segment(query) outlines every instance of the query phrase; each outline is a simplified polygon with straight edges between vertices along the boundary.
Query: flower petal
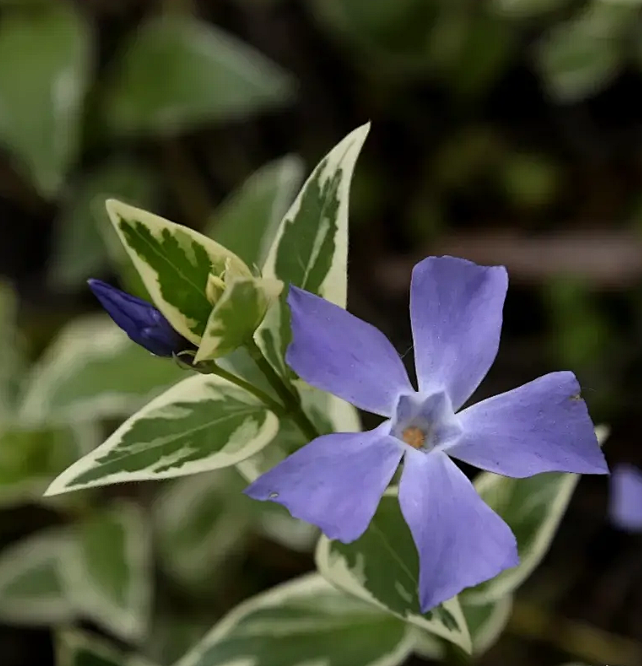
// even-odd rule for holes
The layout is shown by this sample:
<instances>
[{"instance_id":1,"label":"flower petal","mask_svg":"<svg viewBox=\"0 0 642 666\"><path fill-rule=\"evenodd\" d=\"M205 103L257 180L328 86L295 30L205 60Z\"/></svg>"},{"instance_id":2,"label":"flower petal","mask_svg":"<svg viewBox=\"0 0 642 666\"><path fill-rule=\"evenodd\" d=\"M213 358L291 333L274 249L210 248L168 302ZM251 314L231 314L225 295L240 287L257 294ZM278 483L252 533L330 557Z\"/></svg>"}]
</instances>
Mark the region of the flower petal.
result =
<instances>
[{"instance_id":1,"label":"flower petal","mask_svg":"<svg viewBox=\"0 0 642 666\"><path fill-rule=\"evenodd\" d=\"M632 531L642 531L642 471L631 465L625 464L619 464L613 471L611 482L609 505L609 512L612 523L623 530Z\"/></svg>"},{"instance_id":2,"label":"flower petal","mask_svg":"<svg viewBox=\"0 0 642 666\"><path fill-rule=\"evenodd\" d=\"M338 433L321 436L293 454L251 484L244 492L254 499L275 501L286 507L292 515L318 526L329 538L348 543L355 540L365 531L375 512L381 497L397 469L404 450L400 442L387 434L390 426L387 421L374 430L360 433Z\"/></svg>"},{"instance_id":3,"label":"flower petal","mask_svg":"<svg viewBox=\"0 0 642 666\"><path fill-rule=\"evenodd\" d=\"M286 360L299 376L311 385L331 393L365 410L385 416L391 416L399 394L414 392L400 357L386 337L376 328L326 300L298 288L291 286L288 301L292 315L293 340L287 351Z\"/></svg>"},{"instance_id":4,"label":"flower petal","mask_svg":"<svg viewBox=\"0 0 642 666\"><path fill-rule=\"evenodd\" d=\"M572 372L557 372L548 374L511 391L496 396L471 406L459 414L459 421L464 433L458 442L447 449L448 454L479 468L511 477L520 478L551 471L597 474L608 474L608 468L601 450L585 403L580 397L580 387Z\"/></svg>"},{"instance_id":5,"label":"flower petal","mask_svg":"<svg viewBox=\"0 0 642 666\"><path fill-rule=\"evenodd\" d=\"M419 594L421 609L425 612L456 595L465 588L476 585L519 563L516 540L507 524L483 502L468 479L443 452L426 453L407 449L399 492L399 497L402 513L409 526L419 554Z\"/></svg>"},{"instance_id":6,"label":"flower petal","mask_svg":"<svg viewBox=\"0 0 642 666\"><path fill-rule=\"evenodd\" d=\"M502 266L490 267L480 266L465 260L446 256L426 258L414 267L412 275L410 305L416 368L420 391L431 393L441 389L447 390L455 411L470 397L488 371L497 354L502 324L502 313L508 282L506 270Z\"/></svg>"}]
</instances>

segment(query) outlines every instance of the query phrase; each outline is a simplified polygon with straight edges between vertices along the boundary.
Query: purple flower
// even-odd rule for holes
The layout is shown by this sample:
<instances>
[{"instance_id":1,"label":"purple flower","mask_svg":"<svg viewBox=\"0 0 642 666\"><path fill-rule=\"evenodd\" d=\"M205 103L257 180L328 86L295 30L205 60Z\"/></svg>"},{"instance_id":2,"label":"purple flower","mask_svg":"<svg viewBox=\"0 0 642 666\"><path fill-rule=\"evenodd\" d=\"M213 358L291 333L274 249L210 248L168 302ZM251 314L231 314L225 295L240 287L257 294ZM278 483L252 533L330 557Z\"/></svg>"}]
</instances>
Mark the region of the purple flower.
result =
<instances>
[{"instance_id":1,"label":"purple flower","mask_svg":"<svg viewBox=\"0 0 642 666\"><path fill-rule=\"evenodd\" d=\"M624 530L634 532L642 532L642 471L629 464L619 464L614 468L611 481L609 504L609 512L612 524Z\"/></svg>"},{"instance_id":2,"label":"purple flower","mask_svg":"<svg viewBox=\"0 0 642 666\"><path fill-rule=\"evenodd\" d=\"M191 348L191 344L175 331L163 315L153 306L148 302L126 293L100 280L90 279L88 283L91 290L114 321L132 340L157 356L171 356L175 353Z\"/></svg>"},{"instance_id":3,"label":"purple flower","mask_svg":"<svg viewBox=\"0 0 642 666\"><path fill-rule=\"evenodd\" d=\"M419 263L412 273L410 308L419 391L413 389L397 352L380 331L331 303L292 286L288 299L292 315L293 341L288 350L287 362L306 382L346 400L360 408L388 418L370 432L332 434L319 437L255 481L244 491L254 499L275 501L287 507L291 514L319 526L328 537L348 543L362 535L375 513L379 501L402 459L404 463L399 489L400 508L415 540L420 559L419 596L423 612L518 563L516 540L506 523L484 503L451 457L502 475L520 478L551 471L608 473L576 377L570 372L551 373L514 390L483 401L456 413L474 392L494 361L498 348L508 278L504 267L483 267L453 257L430 257Z\"/></svg>"}]
</instances>

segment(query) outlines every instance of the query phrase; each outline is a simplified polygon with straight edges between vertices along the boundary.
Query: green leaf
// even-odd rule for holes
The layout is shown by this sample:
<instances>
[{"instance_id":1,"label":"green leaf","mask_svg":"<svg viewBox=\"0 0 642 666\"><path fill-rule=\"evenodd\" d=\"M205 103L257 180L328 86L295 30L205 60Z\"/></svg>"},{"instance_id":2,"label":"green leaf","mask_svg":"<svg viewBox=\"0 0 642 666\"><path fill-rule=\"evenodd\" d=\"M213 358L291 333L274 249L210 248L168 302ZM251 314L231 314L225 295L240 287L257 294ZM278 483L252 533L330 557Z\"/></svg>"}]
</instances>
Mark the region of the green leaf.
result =
<instances>
[{"instance_id":1,"label":"green leaf","mask_svg":"<svg viewBox=\"0 0 642 666\"><path fill-rule=\"evenodd\" d=\"M471 638L460 606L456 597L426 613L421 613L418 597L418 578L419 564L417 552L409 530L401 514L397 496L387 493L382 499L376 514L363 536L348 545L321 536L316 550L316 562L319 572L328 580L341 589L381 608L413 625L453 643L467 652L471 652Z\"/></svg>"},{"instance_id":2,"label":"green leaf","mask_svg":"<svg viewBox=\"0 0 642 666\"><path fill-rule=\"evenodd\" d=\"M413 642L405 624L365 603L344 594L333 587L317 574L309 574L272 589L241 604L216 625L203 641L179 661L175 666L227 666L250 663L254 666L303 666L307 664L323 664L327 666L395 666L404 662L409 655Z\"/></svg>"},{"instance_id":3,"label":"green leaf","mask_svg":"<svg viewBox=\"0 0 642 666\"><path fill-rule=\"evenodd\" d=\"M222 279L227 272L237 277L252 277L248 267L234 254L222 246L201 234L148 212L114 200L108 200L107 209L111 220L121 240L140 275L154 303L176 330L193 343L199 344L213 306L207 296L207 286L211 275Z\"/></svg>"},{"instance_id":4,"label":"green leaf","mask_svg":"<svg viewBox=\"0 0 642 666\"><path fill-rule=\"evenodd\" d=\"M70 621L74 615L74 609L65 596L59 573L59 563L69 542L69 534L58 529L50 529L36 534L6 548L0 554L0 619L5 622L32 625L40 625L55 624Z\"/></svg>"},{"instance_id":5,"label":"green leaf","mask_svg":"<svg viewBox=\"0 0 642 666\"><path fill-rule=\"evenodd\" d=\"M167 570L176 576L183 584L202 589L209 595L213 584L227 569L248 542L251 527L255 519L256 503L240 493L245 484L235 469L228 468L176 480L154 500L153 513L160 557Z\"/></svg>"},{"instance_id":6,"label":"green leaf","mask_svg":"<svg viewBox=\"0 0 642 666\"><path fill-rule=\"evenodd\" d=\"M505 17L520 19L530 18L558 10L568 5L571 0L492 0L490 4L491 10Z\"/></svg>"},{"instance_id":7,"label":"green leaf","mask_svg":"<svg viewBox=\"0 0 642 666\"><path fill-rule=\"evenodd\" d=\"M29 374L20 418L27 423L65 423L91 419L129 415L166 387L185 377L185 372L170 360L153 356L134 343L105 315L78 318L63 330Z\"/></svg>"},{"instance_id":8,"label":"green leaf","mask_svg":"<svg viewBox=\"0 0 642 666\"><path fill-rule=\"evenodd\" d=\"M152 577L150 536L145 517L139 508L132 504L119 503L107 511L97 513L75 525L73 533L74 538L68 545L60 570L66 595L77 611L125 640L139 640L143 638L148 626L151 597Z\"/></svg>"},{"instance_id":9,"label":"green leaf","mask_svg":"<svg viewBox=\"0 0 642 666\"><path fill-rule=\"evenodd\" d=\"M598 93L612 82L625 63L625 35L635 19L636 7L616 3L592 2L574 18L567 22L556 24L540 44L536 52L536 63L549 92L556 100L566 103L576 102Z\"/></svg>"},{"instance_id":10,"label":"green leaf","mask_svg":"<svg viewBox=\"0 0 642 666\"><path fill-rule=\"evenodd\" d=\"M43 493L49 484L52 477L58 474L85 452L84 439L87 433L85 427L72 427L52 429L27 429L23 427L5 425L0 434L0 506L4 507L28 501L41 501Z\"/></svg>"},{"instance_id":11,"label":"green leaf","mask_svg":"<svg viewBox=\"0 0 642 666\"><path fill-rule=\"evenodd\" d=\"M350 184L357 158L371 126L366 123L349 134L321 161L304 184L301 191L281 222L263 268L263 276L278 279L316 294L342 307L346 306L347 288L348 216ZM283 357L291 336L288 307L285 303L287 287L280 300L269 312L259 333L259 341L270 361L285 373Z\"/></svg>"},{"instance_id":12,"label":"green leaf","mask_svg":"<svg viewBox=\"0 0 642 666\"><path fill-rule=\"evenodd\" d=\"M53 495L78 489L124 482L176 477L231 466L259 451L272 440L278 429L278 419L258 399L227 381L212 375L195 375L179 383L151 402L130 418L99 447L70 467L50 484L47 494Z\"/></svg>"},{"instance_id":13,"label":"green leaf","mask_svg":"<svg viewBox=\"0 0 642 666\"><path fill-rule=\"evenodd\" d=\"M59 631L56 637L56 666L151 666L151 664L139 657L125 654L102 639L91 635L74 630Z\"/></svg>"},{"instance_id":14,"label":"green leaf","mask_svg":"<svg viewBox=\"0 0 642 666\"><path fill-rule=\"evenodd\" d=\"M251 340L255 331L263 320L269 307L278 297L284 286L279 280L249 277L233 279L226 288L211 312L202 336L202 340L194 360L196 363L225 356Z\"/></svg>"},{"instance_id":15,"label":"green leaf","mask_svg":"<svg viewBox=\"0 0 642 666\"><path fill-rule=\"evenodd\" d=\"M116 132L173 133L201 123L241 118L257 111L286 103L292 98L293 84L290 76L256 50L214 26L186 16L173 16L152 19L137 29L116 59L104 99L105 119ZM162 73L162 85L158 84Z\"/></svg>"},{"instance_id":16,"label":"green leaf","mask_svg":"<svg viewBox=\"0 0 642 666\"><path fill-rule=\"evenodd\" d=\"M4 350L0 356L0 419L10 418L14 413L16 400L18 392L18 383L24 363L18 343L16 326L17 316L17 298L12 288L7 284L0 282L0 349Z\"/></svg>"},{"instance_id":17,"label":"green leaf","mask_svg":"<svg viewBox=\"0 0 642 666\"><path fill-rule=\"evenodd\" d=\"M109 264L109 248L105 236L113 233L105 207L105 200L115 197L126 200L137 206L148 207L153 205L157 194L156 179L150 170L135 162L118 159L107 163L78 182L65 199L58 220L49 279L54 287L63 290L74 289L83 285L88 278L102 276Z\"/></svg>"},{"instance_id":18,"label":"green leaf","mask_svg":"<svg viewBox=\"0 0 642 666\"><path fill-rule=\"evenodd\" d=\"M265 165L251 175L243 185L229 196L216 210L206 229L206 234L236 254L249 266L262 266L279 224L292 202L303 175L303 167L300 158L294 155L288 155Z\"/></svg>"},{"instance_id":19,"label":"green leaf","mask_svg":"<svg viewBox=\"0 0 642 666\"><path fill-rule=\"evenodd\" d=\"M58 2L34 11L5 11L0 26L0 139L13 153L21 170L28 176L42 195L48 198L55 195L63 183L67 172L77 153L80 141L82 104L87 80L89 61L89 33L84 21L67 2Z\"/></svg>"}]
</instances>

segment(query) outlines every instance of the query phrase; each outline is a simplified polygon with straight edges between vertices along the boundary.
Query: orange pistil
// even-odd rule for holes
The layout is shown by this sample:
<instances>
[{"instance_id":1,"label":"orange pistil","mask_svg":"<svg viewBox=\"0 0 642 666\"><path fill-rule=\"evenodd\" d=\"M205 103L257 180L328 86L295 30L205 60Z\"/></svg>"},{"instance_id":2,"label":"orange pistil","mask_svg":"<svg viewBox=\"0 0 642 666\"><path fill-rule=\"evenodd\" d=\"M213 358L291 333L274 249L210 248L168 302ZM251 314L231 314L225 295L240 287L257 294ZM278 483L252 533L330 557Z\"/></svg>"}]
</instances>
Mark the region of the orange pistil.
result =
<instances>
[{"instance_id":1,"label":"orange pistil","mask_svg":"<svg viewBox=\"0 0 642 666\"><path fill-rule=\"evenodd\" d=\"M402 434L402 438L404 442L416 449L420 449L424 446L426 439L426 433L416 426L412 426L405 429Z\"/></svg>"}]
</instances>

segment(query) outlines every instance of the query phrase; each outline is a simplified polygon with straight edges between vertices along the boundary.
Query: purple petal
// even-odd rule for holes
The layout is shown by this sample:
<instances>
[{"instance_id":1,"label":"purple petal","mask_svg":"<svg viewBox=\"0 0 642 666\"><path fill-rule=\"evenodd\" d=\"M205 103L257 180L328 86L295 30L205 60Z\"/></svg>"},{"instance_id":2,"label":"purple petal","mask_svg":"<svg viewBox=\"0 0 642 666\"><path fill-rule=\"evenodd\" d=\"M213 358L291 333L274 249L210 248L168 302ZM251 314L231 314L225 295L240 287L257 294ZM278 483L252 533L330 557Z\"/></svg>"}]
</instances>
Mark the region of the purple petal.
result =
<instances>
[{"instance_id":1,"label":"purple petal","mask_svg":"<svg viewBox=\"0 0 642 666\"><path fill-rule=\"evenodd\" d=\"M475 404L459 414L459 421L464 433L459 441L447 449L448 454L479 468L511 477L520 478L553 471L587 474L608 474L608 468L598 442L585 403L580 397L580 387L572 372L555 372L541 377L518 388Z\"/></svg>"},{"instance_id":2,"label":"purple petal","mask_svg":"<svg viewBox=\"0 0 642 666\"><path fill-rule=\"evenodd\" d=\"M416 368L420 391L430 393L441 389L446 390L456 411L470 397L492 365L498 350L502 321L502 313L508 282L506 270L502 266L492 267L479 266L466 260L447 257L429 257L416 265L412 274L410 305Z\"/></svg>"},{"instance_id":3,"label":"purple petal","mask_svg":"<svg viewBox=\"0 0 642 666\"><path fill-rule=\"evenodd\" d=\"M286 507L293 516L318 526L329 538L348 543L362 535L374 515L380 499L399 465L404 449L399 441L388 435L389 423L385 422L374 430L361 433L339 433L322 436L314 440L252 483L244 492L254 499L275 501Z\"/></svg>"},{"instance_id":4,"label":"purple petal","mask_svg":"<svg viewBox=\"0 0 642 666\"><path fill-rule=\"evenodd\" d=\"M419 593L421 609L425 612L456 595L464 589L478 584L519 563L516 540L507 524L483 502L468 479L444 453L438 452L425 453L408 449L404 461L404 467L399 490L400 505L404 517L409 526L419 554Z\"/></svg>"},{"instance_id":5,"label":"purple petal","mask_svg":"<svg viewBox=\"0 0 642 666\"><path fill-rule=\"evenodd\" d=\"M293 341L288 348L286 360L299 376L313 386L331 393L365 410L385 416L391 415L400 394L414 392L400 357L386 337L376 328L326 300L292 286L287 300L292 314Z\"/></svg>"},{"instance_id":6,"label":"purple petal","mask_svg":"<svg viewBox=\"0 0 642 666\"><path fill-rule=\"evenodd\" d=\"M623 530L632 531L642 531L642 471L628 464L619 464L612 472L609 506L609 512L612 523Z\"/></svg>"}]
</instances>

